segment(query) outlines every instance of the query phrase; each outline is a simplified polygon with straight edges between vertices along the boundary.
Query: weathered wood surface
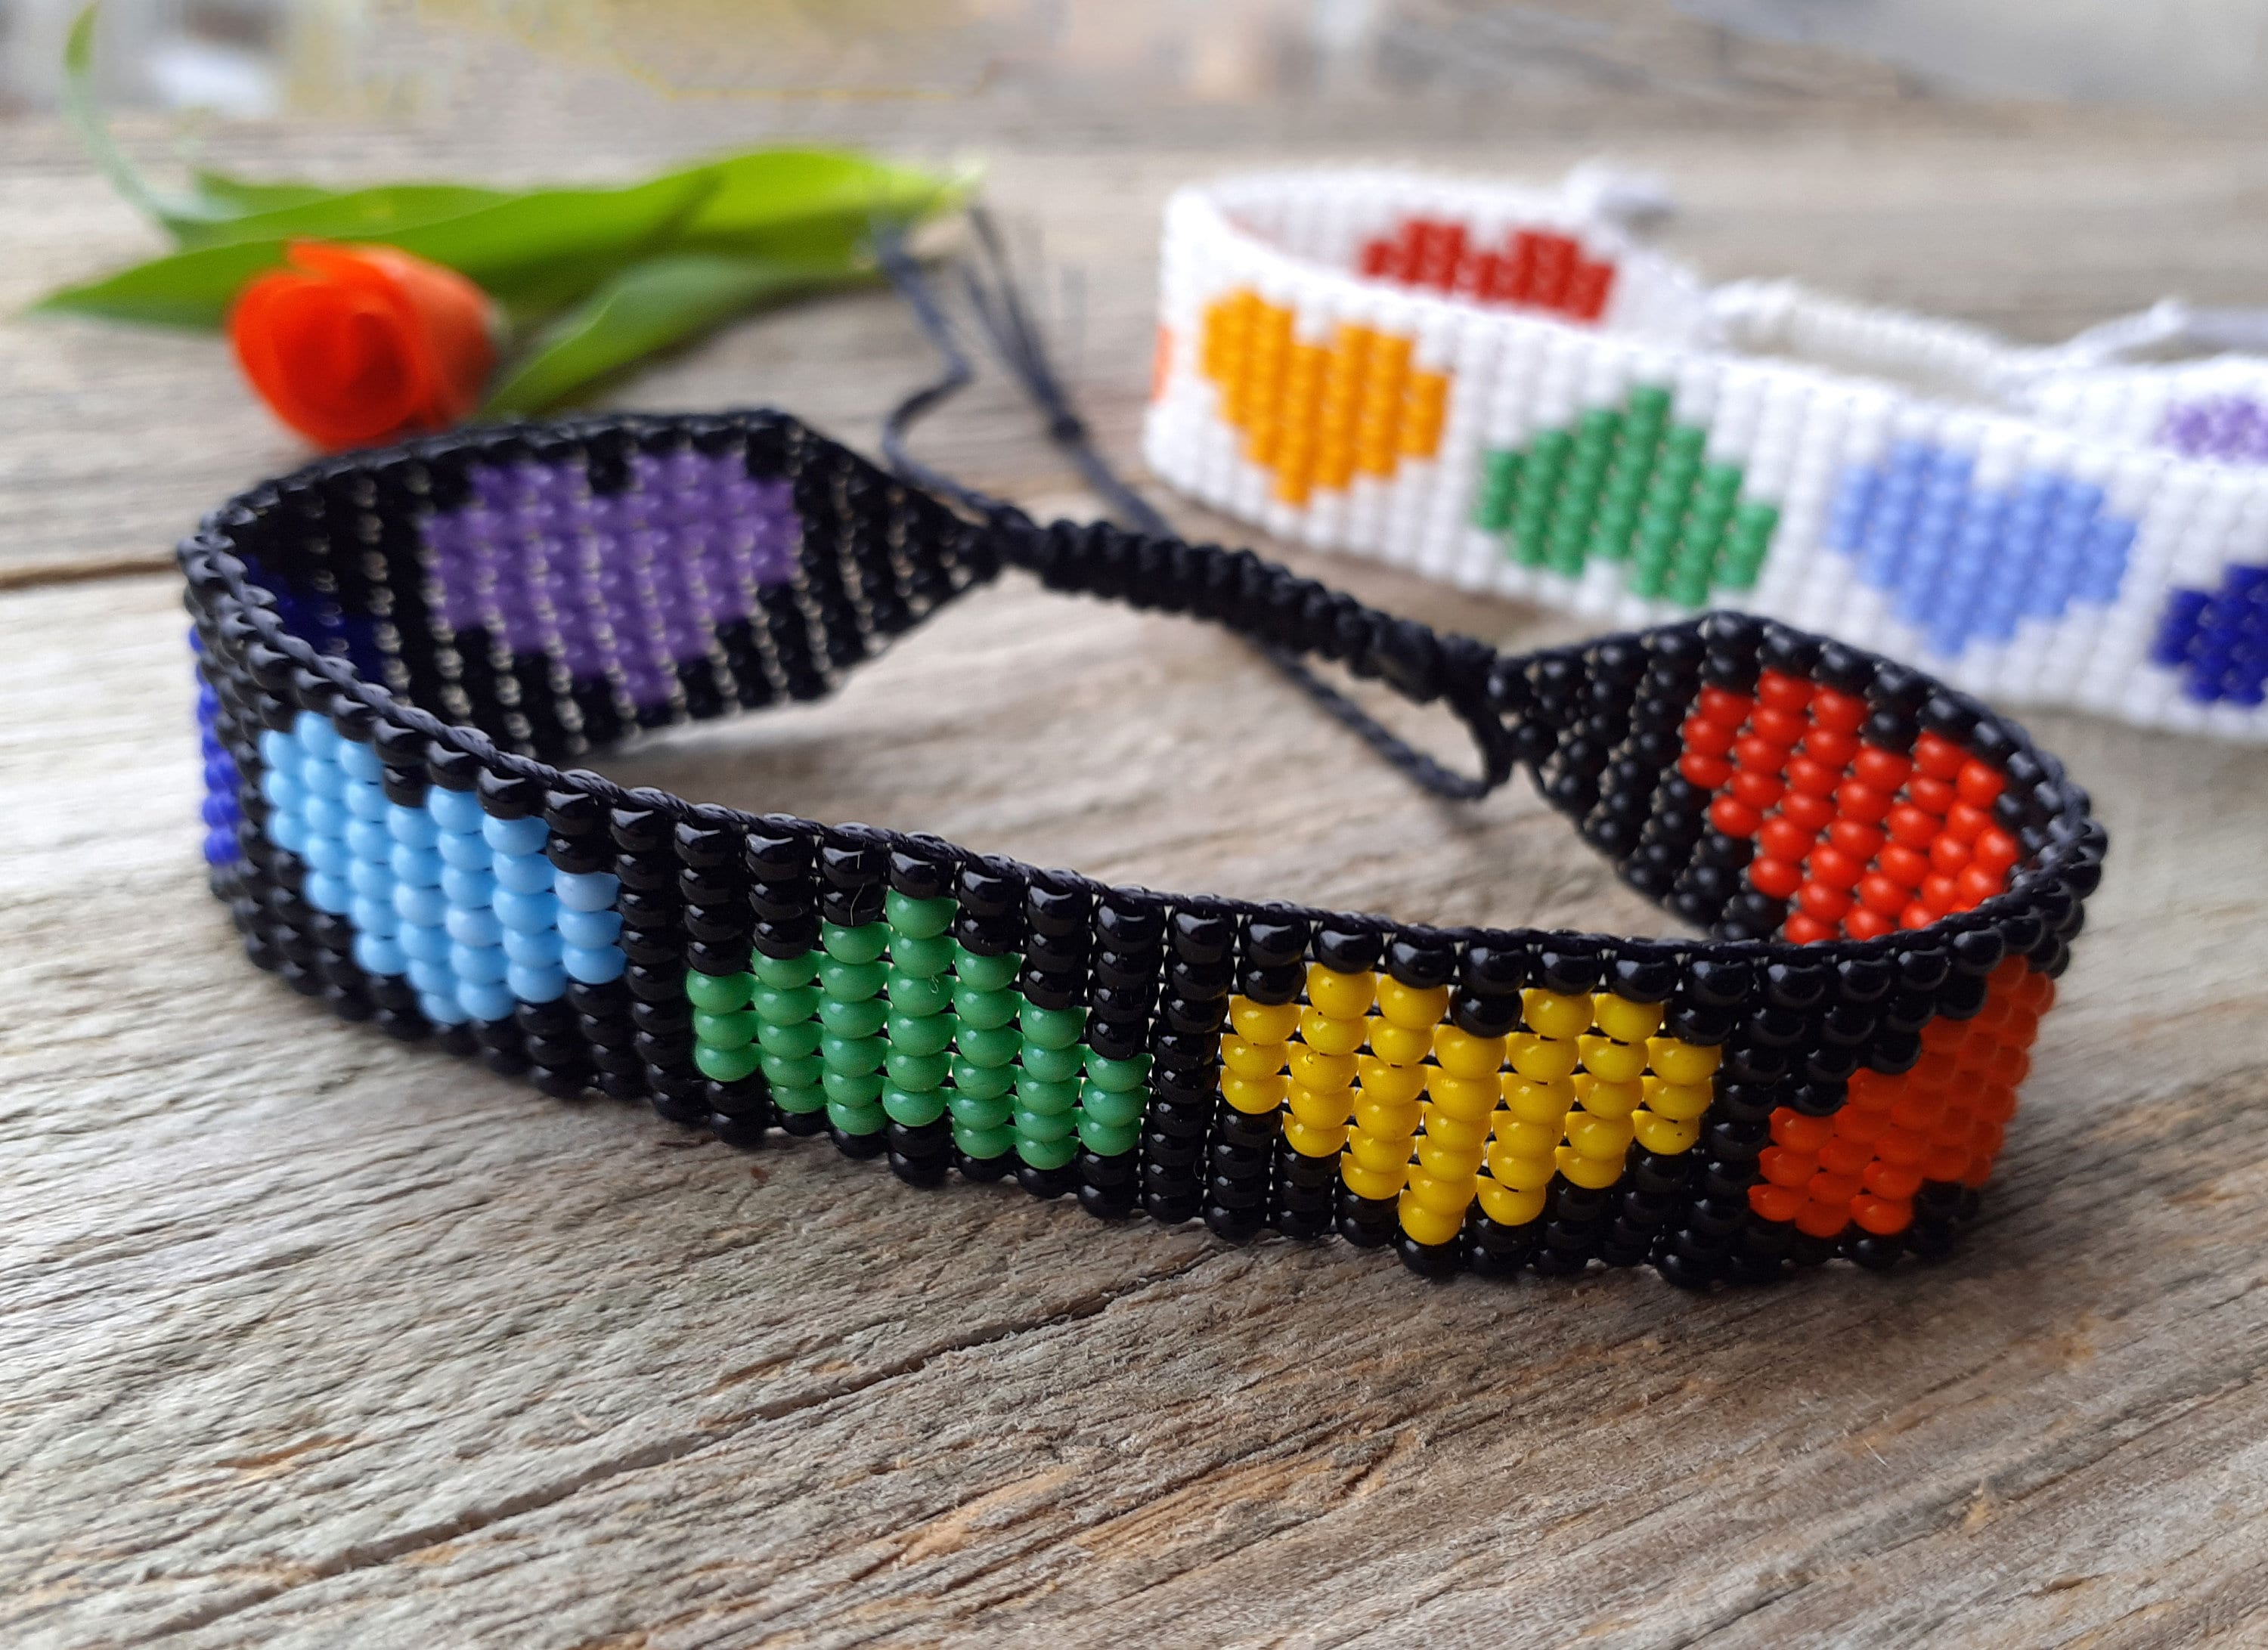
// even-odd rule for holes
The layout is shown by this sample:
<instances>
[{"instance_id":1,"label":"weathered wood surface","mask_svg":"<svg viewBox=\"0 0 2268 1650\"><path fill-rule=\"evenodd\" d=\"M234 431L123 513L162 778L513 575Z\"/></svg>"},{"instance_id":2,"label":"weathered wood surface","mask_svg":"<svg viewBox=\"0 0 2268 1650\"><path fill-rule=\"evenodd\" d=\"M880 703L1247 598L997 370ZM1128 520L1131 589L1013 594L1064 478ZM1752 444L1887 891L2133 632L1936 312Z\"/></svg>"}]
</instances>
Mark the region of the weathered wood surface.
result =
<instances>
[{"instance_id":1,"label":"weathered wood surface","mask_svg":"<svg viewBox=\"0 0 2268 1650\"><path fill-rule=\"evenodd\" d=\"M2034 718L2109 818L2115 855L1970 1251L1933 1271L1815 1273L1778 1292L1685 1298L1647 1276L1425 1287L1382 1256L1100 1224L999 1188L918 1193L812 1145L740 1155L615 1106L571 1107L322 1016L244 965L201 886L180 620L168 581L148 577L0 594L0 784L12 838L1 865L0 1637L15 1645L663 1646L934 1643L2151 1646L2268 1640L2268 757L2065 716ZM959 607L857 678L835 703L659 738L609 769L724 800L908 826L1100 874L1463 920L1646 926L1652 917L1524 791L1455 809L1410 794L1230 641L1011 581ZM1831 136L1640 136L1620 151L1665 168L1693 206L1674 234L1721 275L1782 269L2051 335L2170 290L2235 301L2263 266L2262 153L2229 137L1937 125ZM288 452L241 401L209 343L7 321L0 557L46 571L158 549L195 512ZM1142 371L1153 204L1165 186L1249 151L1049 154L1034 139L1003 145L993 190L1087 286L1079 374L1110 443L1129 453ZM855 298L747 327L624 390L647 406L773 398L858 437L928 360L887 300ZM52 136L16 131L0 180L6 301L132 249L139 232L64 165ZM995 392L939 420L927 450L1027 497L1064 484ZM1369 598L1504 641L1562 637L1566 622L1331 563ZM1578 151L1541 143L1432 156L1548 171Z\"/></svg>"}]
</instances>

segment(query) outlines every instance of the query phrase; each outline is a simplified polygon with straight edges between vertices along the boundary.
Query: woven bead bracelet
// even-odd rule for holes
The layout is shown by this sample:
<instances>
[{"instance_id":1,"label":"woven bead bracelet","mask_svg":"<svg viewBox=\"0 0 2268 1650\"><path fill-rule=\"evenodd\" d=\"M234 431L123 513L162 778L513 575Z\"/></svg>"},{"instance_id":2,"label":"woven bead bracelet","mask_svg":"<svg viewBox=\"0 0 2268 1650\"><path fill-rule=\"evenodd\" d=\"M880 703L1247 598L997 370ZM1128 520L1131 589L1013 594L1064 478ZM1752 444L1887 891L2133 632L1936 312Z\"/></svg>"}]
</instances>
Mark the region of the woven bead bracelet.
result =
<instances>
[{"instance_id":1,"label":"woven bead bracelet","mask_svg":"<svg viewBox=\"0 0 2268 1650\"><path fill-rule=\"evenodd\" d=\"M1838 1255L1872 1267L1945 1251L1976 1207L2105 849L2084 794L2016 727L1926 677L1845 645L1729 614L1519 658L1380 612L1250 554L998 512L975 522L780 414L587 421L453 437L320 465L232 502L182 545L204 733L208 861L253 961L344 1016L482 1060L559 1097L611 1094L736 1143L816 1133L918 1185L1007 1176L1093 1212L1395 1247L1422 1274L1651 1263L1678 1285L1764 1280ZM1191 616L1448 707L1475 735L1491 784L1522 766L1629 882L1713 938L1688 941L1415 926L1373 916L1108 886L910 835L704 806L559 765L633 731L825 694L843 672L1006 565L1053 587Z\"/></svg>"},{"instance_id":2,"label":"woven bead bracelet","mask_svg":"<svg viewBox=\"0 0 2268 1650\"><path fill-rule=\"evenodd\" d=\"M1710 289L1565 195L1384 173L1300 173L1249 177L1177 193L1166 211L1160 328L1146 458L1167 483L1287 539L1388 560L1467 587L1523 596L1628 625L1656 622L1724 600L1929 666L1949 681L2001 702L2077 705L2154 726L2250 740L2268 737L2268 467L2217 460L2268 456L2268 362L2236 358L2191 366L2080 369L2090 349L2018 350L1972 328L1822 298L1780 283ZM1933 394L1762 351L1903 374ZM2133 334L2157 314L2100 330Z\"/></svg>"}]
</instances>

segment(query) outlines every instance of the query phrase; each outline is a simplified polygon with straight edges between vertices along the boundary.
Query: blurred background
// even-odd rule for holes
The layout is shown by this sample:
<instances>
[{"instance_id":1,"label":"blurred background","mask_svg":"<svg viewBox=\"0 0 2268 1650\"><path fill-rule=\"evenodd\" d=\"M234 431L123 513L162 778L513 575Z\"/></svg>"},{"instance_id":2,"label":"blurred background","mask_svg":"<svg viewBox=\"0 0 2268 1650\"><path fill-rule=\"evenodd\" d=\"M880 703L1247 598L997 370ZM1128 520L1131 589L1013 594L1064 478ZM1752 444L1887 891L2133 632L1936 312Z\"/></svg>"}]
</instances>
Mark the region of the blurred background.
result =
<instances>
[{"instance_id":1,"label":"blurred background","mask_svg":"<svg viewBox=\"0 0 2268 1650\"><path fill-rule=\"evenodd\" d=\"M1136 468L1154 314L1158 211L1176 184L1255 165L1372 159L1541 181L1596 157L1658 177L1679 209L1653 233L1712 281L1786 275L1845 294L1970 320L2043 343L2171 295L2213 306L2268 300L2268 0L106 0L96 54L99 92L123 149L162 183L199 161L264 178L615 180L695 157L777 139L858 144L921 163L977 165L1083 406L1116 460ZM62 47L80 0L0 0L0 579L162 555L195 512L254 475L292 466L304 451L245 394L215 338L22 313L44 291L147 257L162 239L98 174L57 109ZM771 401L869 446L889 404L934 371L934 355L887 293L868 291L752 317L606 387L608 403L668 409ZM1075 483L1015 396L993 377L924 431L928 454L978 485L1075 509Z\"/></svg>"},{"instance_id":2,"label":"blurred background","mask_svg":"<svg viewBox=\"0 0 2268 1650\"><path fill-rule=\"evenodd\" d=\"M1057 99L1184 97L1196 104L1292 97L1501 96L1588 87L1696 95L1787 92L2098 100L2186 111L2256 104L2268 88L2268 0L112 0L105 17L105 90L116 104L255 118L288 114L446 119L508 113L488 98L497 86L624 78L666 99L726 97L953 98L989 91ZM60 44L80 0L0 0L0 107L34 111L54 104Z\"/></svg>"}]
</instances>

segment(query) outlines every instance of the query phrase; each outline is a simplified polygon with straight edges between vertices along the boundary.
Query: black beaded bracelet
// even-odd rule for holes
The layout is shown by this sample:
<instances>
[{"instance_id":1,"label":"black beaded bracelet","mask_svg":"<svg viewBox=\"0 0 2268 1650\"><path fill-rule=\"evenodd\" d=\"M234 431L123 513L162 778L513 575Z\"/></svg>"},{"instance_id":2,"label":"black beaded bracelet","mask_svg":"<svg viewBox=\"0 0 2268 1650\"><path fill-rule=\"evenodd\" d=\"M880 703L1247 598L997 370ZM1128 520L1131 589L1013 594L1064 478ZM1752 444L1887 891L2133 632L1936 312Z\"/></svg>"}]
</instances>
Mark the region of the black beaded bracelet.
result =
<instances>
[{"instance_id":1,"label":"black beaded bracelet","mask_svg":"<svg viewBox=\"0 0 2268 1650\"><path fill-rule=\"evenodd\" d=\"M1873 1267L1944 1251L1977 1204L2106 845L2084 795L2017 727L1918 673L1846 646L1729 614L1519 658L1382 613L1248 553L997 512L976 522L778 413L600 420L475 432L321 464L240 497L181 546L205 728L207 859L253 960L343 1015L468 1055L562 1097L612 1094L736 1143L820 1131L916 1184L1005 1176L1096 1213L1395 1246L1414 1271L1557 1273L1646 1262L1678 1285L1760 1281L1837 1255ZM1006 564L1051 586L1193 616L1451 709L1476 737L1490 786L1521 765L1630 883L1713 938L1685 940L1413 926L1372 916L1108 886L911 835L703 806L558 765L631 731L826 694L843 672Z\"/></svg>"}]
</instances>

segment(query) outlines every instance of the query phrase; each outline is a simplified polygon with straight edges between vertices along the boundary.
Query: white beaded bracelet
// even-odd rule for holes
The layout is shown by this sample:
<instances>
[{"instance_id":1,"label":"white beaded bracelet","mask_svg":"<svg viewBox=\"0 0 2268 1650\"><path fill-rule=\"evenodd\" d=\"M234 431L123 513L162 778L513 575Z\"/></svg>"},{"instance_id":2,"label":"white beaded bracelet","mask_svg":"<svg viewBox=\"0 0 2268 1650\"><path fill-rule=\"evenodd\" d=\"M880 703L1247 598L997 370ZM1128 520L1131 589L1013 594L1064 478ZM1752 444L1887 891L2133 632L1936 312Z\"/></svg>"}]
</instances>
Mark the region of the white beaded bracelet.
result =
<instances>
[{"instance_id":1,"label":"white beaded bracelet","mask_svg":"<svg viewBox=\"0 0 2268 1650\"><path fill-rule=\"evenodd\" d=\"M1845 302L1775 282L1707 289L1690 271L1634 242L1583 190L1538 191L1378 171L1259 174L1177 192L1166 210L1159 351L1145 455L1167 483L1287 540L1392 562L1469 588L1529 598L1623 624L1654 623L1710 605L1736 606L1918 661L1963 687L2007 702L2073 704L2147 725L2252 740L2268 735L2268 361L2236 357L2173 366L2111 365L2124 350L2174 337L2244 337L2249 318L2160 308L2051 349L2017 348L1977 328Z\"/></svg>"}]
</instances>

